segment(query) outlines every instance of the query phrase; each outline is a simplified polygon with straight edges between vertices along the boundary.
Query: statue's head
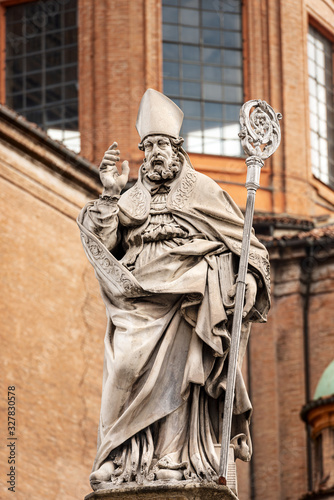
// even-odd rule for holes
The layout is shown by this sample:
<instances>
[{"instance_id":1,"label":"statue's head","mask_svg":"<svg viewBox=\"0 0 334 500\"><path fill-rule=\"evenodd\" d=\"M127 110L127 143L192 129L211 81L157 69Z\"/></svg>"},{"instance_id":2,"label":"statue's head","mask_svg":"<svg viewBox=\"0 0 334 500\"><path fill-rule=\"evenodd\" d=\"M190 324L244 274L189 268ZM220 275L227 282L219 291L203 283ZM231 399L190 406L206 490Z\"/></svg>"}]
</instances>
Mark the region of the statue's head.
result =
<instances>
[{"instance_id":1,"label":"statue's head","mask_svg":"<svg viewBox=\"0 0 334 500\"><path fill-rule=\"evenodd\" d=\"M168 180L175 178L178 174L181 168L182 158L180 158L180 149L184 140L180 137L177 139L164 135L148 135L139 145L139 149L143 150L145 153L144 163L142 169L142 174L152 182L157 183L162 183Z\"/></svg>"},{"instance_id":2,"label":"statue's head","mask_svg":"<svg viewBox=\"0 0 334 500\"><path fill-rule=\"evenodd\" d=\"M144 164L142 168L143 174L151 181L157 183L161 183L174 178L178 173L181 167L182 159L181 147L183 143L183 139L179 135L183 119L183 113L174 102L159 92L149 88L145 93L141 101L137 119L136 127L141 139L139 148L145 152Z\"/></svg>"}]
</instances>

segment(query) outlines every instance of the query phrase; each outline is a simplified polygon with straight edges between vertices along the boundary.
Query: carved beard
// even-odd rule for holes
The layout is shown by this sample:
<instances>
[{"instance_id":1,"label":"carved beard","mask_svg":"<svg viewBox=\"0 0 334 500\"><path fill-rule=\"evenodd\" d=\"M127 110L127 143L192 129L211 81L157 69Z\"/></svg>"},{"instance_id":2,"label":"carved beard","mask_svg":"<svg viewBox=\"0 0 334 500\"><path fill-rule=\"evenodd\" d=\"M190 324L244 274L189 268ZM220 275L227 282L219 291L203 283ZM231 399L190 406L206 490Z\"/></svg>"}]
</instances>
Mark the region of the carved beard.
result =
<instances>
[{"instance_id":1,"label":"carved beard","mask_svg":"<svg viewBox=\"0 0 334 500\"><path fill-rule=\"evenodd\" d=\"M174 152L170 159L170 160L161 155L157 155L153 157L148 161L145 158L145 163L142 170L143 170L144 174L151 182L158 183L162 183L165 181L175 178L180 170L180 162L176 154Z\"/></svg>"}]
</instances>

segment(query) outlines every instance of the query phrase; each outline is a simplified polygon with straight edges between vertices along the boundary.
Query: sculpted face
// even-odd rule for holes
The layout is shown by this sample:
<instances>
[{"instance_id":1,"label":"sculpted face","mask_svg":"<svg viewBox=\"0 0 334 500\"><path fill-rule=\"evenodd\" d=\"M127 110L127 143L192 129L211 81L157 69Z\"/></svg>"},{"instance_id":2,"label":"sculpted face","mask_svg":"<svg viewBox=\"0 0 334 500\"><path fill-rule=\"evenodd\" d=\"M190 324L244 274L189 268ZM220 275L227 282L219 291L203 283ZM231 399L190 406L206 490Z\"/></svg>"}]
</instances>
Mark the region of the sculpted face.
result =
<instances>
[{"instance_id":1,"label":"sculpted face","mask_svg":"<svg viewBox=\"0 0 334 500\"><path fill-rule=\"evenodd\" d=\"M150 181L157 183L162 183L167 180L173 179L179 171L180 169L179 161L175 153L168 137L159 135L153 135L146 138L143 143L145 154L145 164L143 168L143 172Z\"/></svg>"},{"instance_id":2,"label":"sculpted face","mask_svg":"<svg viewBox=\"0 0 334 500\"><path fill-rule=\"evenodd\" d=\"M152 158L156 158L161 157L167 159L171 158L173 152L171 144L168 137L159 135L153 135L147 137L144 141L144 146L145 156L148 162Z\"/></svg>"}]
</instances>

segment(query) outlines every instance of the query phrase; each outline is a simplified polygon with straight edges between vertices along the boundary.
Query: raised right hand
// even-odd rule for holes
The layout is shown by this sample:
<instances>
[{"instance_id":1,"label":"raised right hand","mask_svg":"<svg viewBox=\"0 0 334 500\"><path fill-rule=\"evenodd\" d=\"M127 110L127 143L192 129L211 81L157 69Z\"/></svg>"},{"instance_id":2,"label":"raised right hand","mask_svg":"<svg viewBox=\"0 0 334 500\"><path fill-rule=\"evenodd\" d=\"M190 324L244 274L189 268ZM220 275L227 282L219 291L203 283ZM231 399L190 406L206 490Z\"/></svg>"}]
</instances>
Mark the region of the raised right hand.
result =
<instances>
[{"instance_id":1,"label":"raised right hand","mask_svg":"<svg viewBox=\"0 0 334 500\"><path fill-rule=\"evenodd\" d=\"M120 159L120 151L116 149L118 145L117 142L114 142L105 153L105 154L99 168L100 174L100 178L104 188L103 192L103 196L112 196L119 195L121 191L125 186L128 180L128 176L130 170L128 161L124 161L122 164L122 174L119 174L116 164Z\"/></svg>"}]
</instances>

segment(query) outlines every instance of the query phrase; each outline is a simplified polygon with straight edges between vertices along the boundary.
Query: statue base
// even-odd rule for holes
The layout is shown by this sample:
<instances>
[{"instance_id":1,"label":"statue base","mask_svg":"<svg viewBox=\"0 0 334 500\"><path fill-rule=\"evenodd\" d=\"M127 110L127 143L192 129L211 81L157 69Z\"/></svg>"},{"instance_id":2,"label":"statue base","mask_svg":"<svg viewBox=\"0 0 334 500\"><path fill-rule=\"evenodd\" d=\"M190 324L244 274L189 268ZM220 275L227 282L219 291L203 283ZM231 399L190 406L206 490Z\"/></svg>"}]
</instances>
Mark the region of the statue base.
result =
<instances>
[{"instance_id":1,"label":"statue base","mask_svg":"<svg viewBox=\"0 0 334 500\"><path fill-rule=\"evenodd\" d=\"M87 495L84 500L141 500L237 500L237 496L226 486L221 486L214 483L186 483L181 485L179 483L167 483L163 484L159 480L158 484L147 486L126 486L122 488L114 489L101 489Z\"/></svg>"}]
</instances>

